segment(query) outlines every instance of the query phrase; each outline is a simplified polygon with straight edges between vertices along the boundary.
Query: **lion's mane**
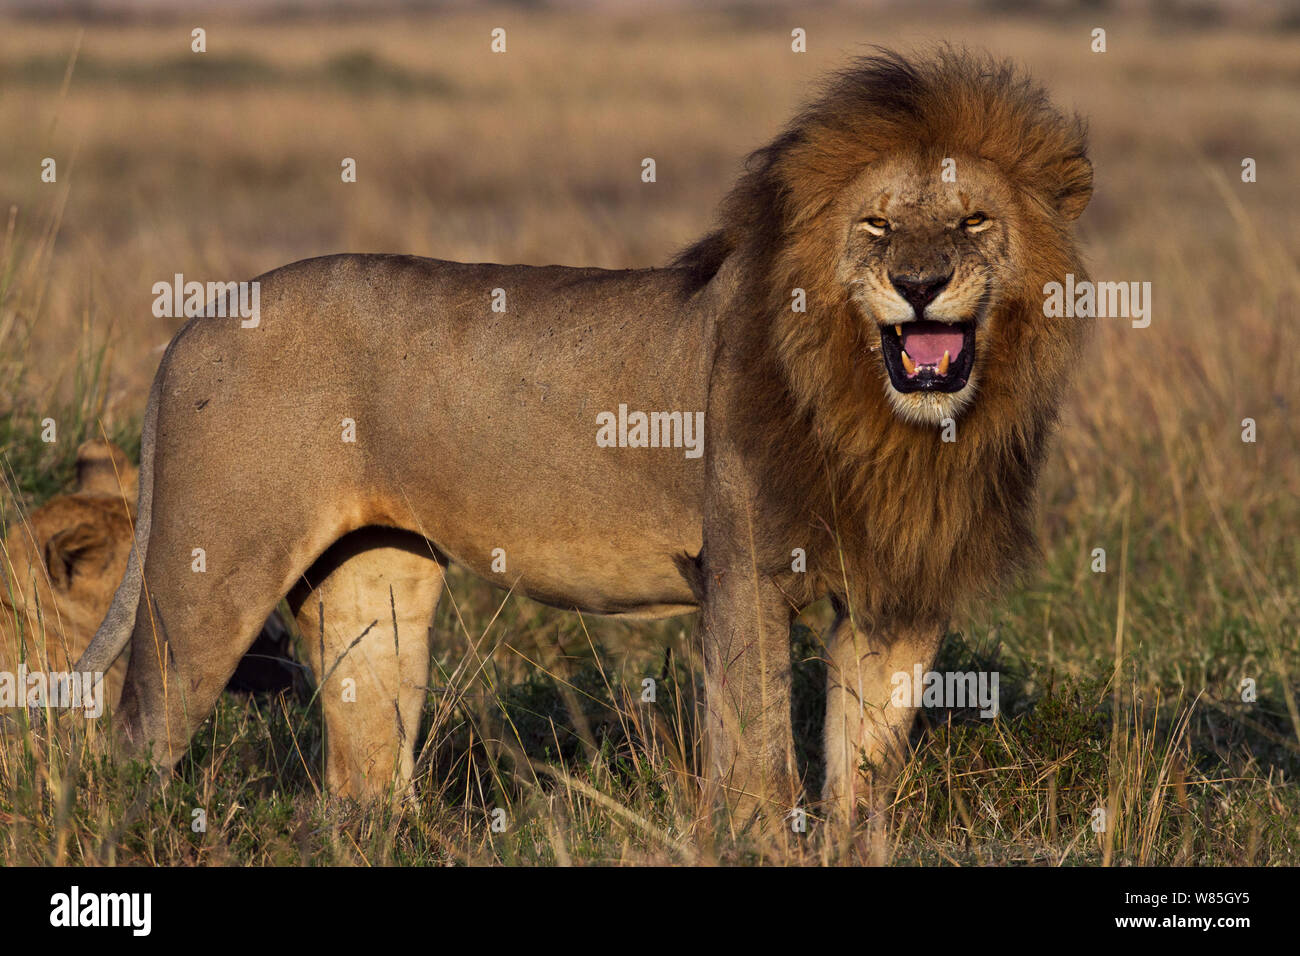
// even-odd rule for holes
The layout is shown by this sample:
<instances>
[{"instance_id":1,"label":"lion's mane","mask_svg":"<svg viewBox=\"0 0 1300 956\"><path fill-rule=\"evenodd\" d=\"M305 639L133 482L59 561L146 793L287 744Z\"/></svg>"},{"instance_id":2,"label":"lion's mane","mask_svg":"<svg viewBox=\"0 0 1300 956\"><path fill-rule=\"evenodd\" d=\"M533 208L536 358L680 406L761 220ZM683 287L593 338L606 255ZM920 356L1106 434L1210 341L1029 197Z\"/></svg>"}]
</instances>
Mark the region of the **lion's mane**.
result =
<instances>
[{"instance_id":1,"label":"lion's mane","mask_svg":"<svg viewBox=\"0 0 1300 956\"><path fill-rule=\"evenodd\" d=\"M915 62L885 50L838 73L775 141L750 155L746 172L722 202L718 227L675 260L702 286L732 257L738 257L741 290L720 334L774 372L750 397L769 425L753 442L787 490L778 535L830 532L825 545L809 551L809 569L864 622L931 624L946 620L958 600L983 591L1026 563L1036 548L1032 526L1034 484L1064 391L1086 333L1084 320L1043 316L1043 286L1068 274L1086 278L1062 209L1081 210L1092 190L1084 123L1055 111L1043 90L1010 65L950 47ZM835 270L845 237L826 223L835 200L866 165L902 153L933 159L936 175L945 156L973 156L993 162L1016 190L1020 259L986 330L975 401L957 420L956 442L942 442L939 430L902 421L889 406L870 324L855 314ZM806 290L807 314L791 311L791 291Z\"/></svg>"}]
</instances>

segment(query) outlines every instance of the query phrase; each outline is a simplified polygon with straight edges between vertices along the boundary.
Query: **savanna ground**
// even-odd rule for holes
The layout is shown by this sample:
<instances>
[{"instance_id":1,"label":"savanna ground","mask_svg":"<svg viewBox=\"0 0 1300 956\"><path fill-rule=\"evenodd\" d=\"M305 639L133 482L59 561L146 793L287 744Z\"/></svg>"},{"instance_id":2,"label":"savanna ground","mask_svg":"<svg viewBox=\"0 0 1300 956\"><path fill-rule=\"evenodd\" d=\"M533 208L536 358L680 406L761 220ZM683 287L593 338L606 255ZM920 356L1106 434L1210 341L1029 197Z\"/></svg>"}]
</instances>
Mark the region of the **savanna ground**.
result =
<instances>
[{"instance_id":1,"label":"savanna ground","mask_svg":"<svg viewBox=\"0 0 1300 956\"><path fill-rule=\"evenodd\" d=\"M1296 24L985 11L856 12L828 7L777 13L765 8L559 12L529 9L345 18L6 20L0 32L0 511L9 523L67 485L77 443L102 431L137 453L140 410L161 349L179 323L152 317L152 283L172 277L248 278L298 258L338 251L397 251L452 259L629 267L659 264L704 229L745 153L773 136L817 75L873 42L904 48L944 38L1020 58L1061 103L1090 116L1097 193L1078 225L1095 278L1153 283L1151 327L1103 320L1073 390L1041 489L1042 562L1000 602L965 609L953 620L940 669L999 669L1003 712L991 722L957 711L927 711L892 809L847 842L826 841L814 816L805 835L738 834L701 799L698 660L691 619L633 626L551 611L454 573L434 626L440 644L418 756L419 805L396 811L323 800L319 706L303 688L275 697L225 697L166 790L140 768L113 767L72 725L11 729L0 745L0 862L19 863L821 862L1116 864L1294 864L1300 861L1297 538L1298 241L1294 184L1300 180L1300 84ZM817 606L796 630L797 733L806 742L819 735L820 639L830 617ZM489 29L507 27L508 54L488 53ZM189 53L192 26L208 28L208 53ZM1091 27L1107 27L1108 52L1090 53ZM342 157L357 159L359 182L340 183ZM790 30L808 30L808 53L790 53ZM57 158L57 184L39 181L43 157ZM655 703L640 702L644 677L660 678ZM658 160L657 183L639 179L644 156ZM1242 158L1257 160L1258 182L1241 182ZM58 442L40 440L45 417L58 422ZM1106 549L1107 572L1092 572L1093 548ZM207 809L206 833L190 828L195 807ZM492 809L506 810L504 833L488 826ZM1256 422L1257 441L1242 442L1243 418ZM1257 700L1242 701L1242 679L1256 681ZM1104 833L1090 827L1098 807L1109 813ZM803 752L815 787L818 753Z\"/></svg>"}]
</instances>

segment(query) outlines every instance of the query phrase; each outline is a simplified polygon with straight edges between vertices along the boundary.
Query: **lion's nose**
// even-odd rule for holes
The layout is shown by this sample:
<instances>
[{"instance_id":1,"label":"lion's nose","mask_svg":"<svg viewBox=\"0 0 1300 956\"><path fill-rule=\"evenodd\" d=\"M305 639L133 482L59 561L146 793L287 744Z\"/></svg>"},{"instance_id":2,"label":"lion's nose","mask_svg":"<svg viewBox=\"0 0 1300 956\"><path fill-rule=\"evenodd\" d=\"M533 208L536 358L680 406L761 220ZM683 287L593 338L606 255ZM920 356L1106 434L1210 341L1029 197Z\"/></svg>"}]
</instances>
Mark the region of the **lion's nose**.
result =
<instances>
[{"instance_id":1,"label":"lion's nose","mask_svg":"<svg viewBox=\"0 0 1300 956\"><path fill-rule=\"evenodd\" d=\"M952 277L952 272L940 278L911 276L907 275L890 275L891 282L900 295L912 306L919 319L925 308L947 285Z\"/></svg>"}]
</instances>

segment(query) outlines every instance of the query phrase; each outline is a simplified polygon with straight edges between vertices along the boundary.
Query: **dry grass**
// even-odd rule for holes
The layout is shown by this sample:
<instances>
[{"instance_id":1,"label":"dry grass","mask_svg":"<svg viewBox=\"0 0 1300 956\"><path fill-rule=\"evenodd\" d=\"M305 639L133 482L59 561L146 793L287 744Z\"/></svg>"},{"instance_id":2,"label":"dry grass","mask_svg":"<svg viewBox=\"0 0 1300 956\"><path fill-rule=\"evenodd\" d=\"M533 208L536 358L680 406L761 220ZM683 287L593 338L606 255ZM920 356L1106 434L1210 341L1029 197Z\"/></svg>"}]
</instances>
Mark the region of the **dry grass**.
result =
<instances>
[{"instance_id":1,"label":"dry grass","mask_svg":"<svg viewBox=\"0 0 1300 956\"><path fill-rule=\"evenodd\" d=\"M442 641L419 759L421 806L396 812L319 801L320 723L304 698L225 698L171 786L159 790L142 770L111 767L73 727L23 729L0 743L0 862L50 862L791 862L1292 863L1300 856L1297 543L1300 232L1292 185L1300 178L1300 102L1293 35L1228 24L1192 29L1106 15L1110 53L1088 52L1089 21L870 13L823 7L794 13L551 13L516 9L357 21L207 21L210 51L201 70L188 52L188 26L8 22L0 32L0 212L8 225L0 252L0 508L6 520L63 486L79 439L99 430L131 436L159 353L175 325L150 317L151 283L175 274L250 277L291 260L333 251L400 251L455 259L635 266L657 264L702 231L744 152L771 137L814 78L868 42L902 47L947 38L1020 58L1067 104L1090 116L1098 192L1079 224L1095 278L1152 282L1155 314L1149 329L1102 322L1042 486L1043 566L1000 604L964 611L944 652L948 663L1003 671L1003 716L993 722L929 712L892 811L843 844L808 836L739 834L711 813L698 785L697 670L689 620L647 627L577 620L454 576L434 627ZM815 738L822 608L811 610L796 646L801 731ZM35 423L50 414L61 423L57 445L39 443ZM663 674L656 705L639 703L641 677ZM488 54L488 29L507 27L509 54ZM789 53L790 27L808 29L810 53ZM38 181L41 157L58 158L58 184ZM358 159L359 183L339 183L341 157ZM658 159L658 184L639 182L641 157ZM1092 548L1107 549L1108 574L1090 573ZM1240 182L1242 157L1258 160L1259 182ZM1258 680L1258 702L1240 702L1242 677ZM191 832L192 808L208 809L208 832ZM493 807L508 811L505 834L486 825ZM1240 441L1245 417L1257 422L1258 442ZM1110 817L1104 834L1088 826L1097 807Z\"/></svg>"}]
</instances>

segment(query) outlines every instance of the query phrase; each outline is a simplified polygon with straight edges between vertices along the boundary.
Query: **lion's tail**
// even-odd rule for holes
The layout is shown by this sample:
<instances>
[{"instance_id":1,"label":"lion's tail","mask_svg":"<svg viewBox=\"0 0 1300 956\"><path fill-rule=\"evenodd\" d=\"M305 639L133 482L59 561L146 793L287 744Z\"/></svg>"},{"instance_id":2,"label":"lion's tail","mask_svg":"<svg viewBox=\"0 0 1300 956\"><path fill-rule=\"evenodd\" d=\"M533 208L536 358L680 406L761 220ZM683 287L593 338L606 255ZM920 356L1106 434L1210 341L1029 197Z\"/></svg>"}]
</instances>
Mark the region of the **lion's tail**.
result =
<instances>
[{"instance_id":1,"label":"lion's tail","mask_svg":"<svg viewBox=\"0 0 1300 956\"><path fill-rule=\"evenodd\" d=\"M151 524L153 491L155 439L158 410L166 361L152 383L143 421L139 478L139 493L134 534L134 542L123 579L116 591L109 610L90 644L78 660L75 668L77 672L100 674L107 671L125 648L133 633L143 580L143 570Z\"/></svg>"}]
</instances>

